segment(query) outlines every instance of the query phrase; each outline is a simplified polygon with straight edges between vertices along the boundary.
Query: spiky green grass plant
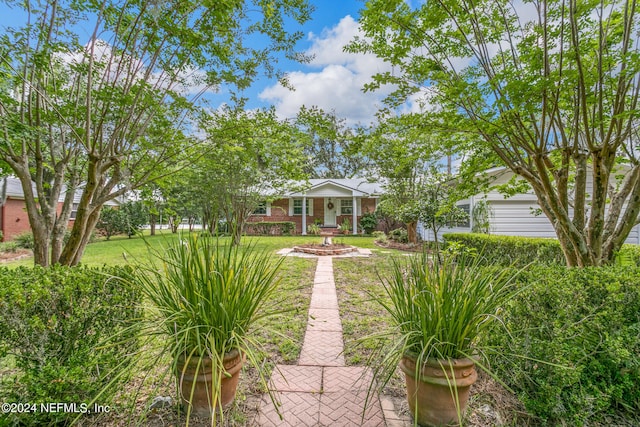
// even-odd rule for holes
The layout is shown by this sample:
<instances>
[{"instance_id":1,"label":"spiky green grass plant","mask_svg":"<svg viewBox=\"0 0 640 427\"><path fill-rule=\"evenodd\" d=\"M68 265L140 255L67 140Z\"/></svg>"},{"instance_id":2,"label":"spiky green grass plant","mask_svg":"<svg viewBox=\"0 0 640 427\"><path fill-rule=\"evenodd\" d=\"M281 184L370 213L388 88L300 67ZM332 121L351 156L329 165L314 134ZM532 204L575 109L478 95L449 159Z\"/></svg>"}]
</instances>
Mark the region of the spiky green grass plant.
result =
<instances>
[{"instance_id":1,"label":"spiky green grass plant","mask_svg":"<svg viewBox=\"0 0 640 427\"><path fill-rule=\"evenodd\" d=\"M391 316L398 329L403 351L426 357L434 357L444 359L470 357L474 351L474 346L497 318L505 302L512 296L516 289L510 269L494 269L485 267L479 262L480 258L467 255L445 256L440 264L433 261L424 253L404 261L393 257L390 275L382 278L384 289L391 302L385 299L377 299Z\"/></svg>"},{"instance_id":2,"label":"spiky green grass plant","mask_svg":"<svg viewBox=\"0 0 640 427\"><path fill-rule=\"evenodd\" d=\"M483 352L482 341L492 324L498 320L504 304L518 292L514 279L513 269L488 268L481 265L481 257L465 254L447 255L439 262L424 253L402 259L393 257L389 273L380 276L384 291L383 295L371 295L389 314L392 320L393 331L376 335L385 343L370 360L382 360L381 364L373 367L378 378L382 378L383 386L390 380L401 358L406 355L416 360L416 378L422 378L421 368L428 359L448 360L472 357L481 368L486 369L478 356ZM393 336L393 344L389 346L388 339ZM449 384L454 390L456 384Z\"/></svg>"},{"instance_id":3,"label":"spiky green grass plant","mask_svg":"<svg viewBox=\"0 0 640 427\"><path fill-rule=\"evenodd\" d=\"M150 304L151 333L156 333L165 337L164 351L169 353L173 360L173 371L180 375L178 364L180 358L186 359L185 367L192 359L201 367L201 360L210 359L216 369L212 369L213 387L210 391L213 402L219 402L220 388L224 371L222 367L224 355L235 349L244 354L254 366L259 366L259 346L250 333L252 325L259 319L279 312L278 307L265 307L265 303L277 288L279 281L276 274L283 259L274 260L267 251L256 251L254 245L233 246L227 241L223 242L213 237L191 235L187 238L170 243L164 250L156 250L151 261L138 270L137 278ZM221 411L212 411L211 421L214 426L217 414ZM264 373L260 372L261 380L266 386ZM190 417L191 406L187 411L187 421Z\"/></svg>"}]
</instances>

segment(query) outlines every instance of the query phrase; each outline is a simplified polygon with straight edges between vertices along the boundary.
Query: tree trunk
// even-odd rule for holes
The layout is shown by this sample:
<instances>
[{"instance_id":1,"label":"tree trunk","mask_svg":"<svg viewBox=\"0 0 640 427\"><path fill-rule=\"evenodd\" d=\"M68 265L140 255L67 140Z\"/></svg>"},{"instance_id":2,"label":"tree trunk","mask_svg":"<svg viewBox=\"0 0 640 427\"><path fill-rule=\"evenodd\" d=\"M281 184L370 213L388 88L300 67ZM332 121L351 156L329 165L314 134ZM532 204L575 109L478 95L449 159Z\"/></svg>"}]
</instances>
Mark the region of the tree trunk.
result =
<instances>
[{"instance_id":1,"label":"tree trunk","mask_svg":"<svg viewBox=\"0 0 640 427\"><path fill-rule=\"evenodd\" d=\"M418 243L417 234L417 222L413 221L413 222L406 223L407 228L408 240L411 243L416 244Z\"/></svg>"},{"instance_id":2,"label":"tree trunk","mask_svg":"<svg viewBox=\"0 0 640 427\"><path fill-rule=\"evenodd\" d=\"M74 266L79 264L86 248L86 246L89 242L91 235L92 230L94 230L97 223L99 219L100 213L100 208L94 208L90 215L89 215L83 235L74 257L70 265Z\"/></svg>"},{"instance_id":3,"label":"tree trunk","mask_svg":"<svg viewBox=\"0 0 640 427\"><path fill-rule=\"evenodd\" d=\"M42 225L37 225L32 223L31 226L34 239L33 256L34 254L34 264L39 265L45 267L49 267L49 241L50 237L46 227Z\"/></svg>"}]
</instances>

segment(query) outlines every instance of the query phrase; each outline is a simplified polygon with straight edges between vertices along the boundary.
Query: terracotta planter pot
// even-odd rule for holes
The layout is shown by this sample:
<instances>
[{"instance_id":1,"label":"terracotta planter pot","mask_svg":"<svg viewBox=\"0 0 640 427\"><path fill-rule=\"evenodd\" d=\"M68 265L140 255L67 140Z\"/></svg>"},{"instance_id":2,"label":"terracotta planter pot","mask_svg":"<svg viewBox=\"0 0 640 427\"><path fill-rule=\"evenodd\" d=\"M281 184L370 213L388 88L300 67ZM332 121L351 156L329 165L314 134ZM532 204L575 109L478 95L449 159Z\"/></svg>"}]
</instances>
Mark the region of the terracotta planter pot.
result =
<instances>
[{"instance_id":1,"label":"terracotta planter pot","mask_svg":"<svg viewBox=\"0 0 640 427\"><path fill-rule=\"evenodd\" d=\"M429 359L422 367L420 378L416 379L416 360L405 354L400 363L400 368L405 374L409 407L419 425L428 426L436 426L459 425L458 410L458 403L461 416L466 408L468 400L470 388L477 378L474 361L470 358L446 360ZM457 399L453 398L457 393Z\"/></svg>"},{"instance_id":2,"label":"terracotta planter pot","mask_svg":"<svg viewBox=\"0 0 640 427\"><path fill-rule=\"evenodd\" d=\"M218 402L213 399L212 359L203 358L198 369L198 356L191 358L185 368L183 357L179 359L177 365L177 373L182 401L186 405L192 404L191 413L200 417L210 417L213 408L218 408ZM225 371L222 376L219 400L224 408L234 401L241 368L245 359L245 355L234 349L223 357L223 364Z\"/></svg>"}]
</instances>

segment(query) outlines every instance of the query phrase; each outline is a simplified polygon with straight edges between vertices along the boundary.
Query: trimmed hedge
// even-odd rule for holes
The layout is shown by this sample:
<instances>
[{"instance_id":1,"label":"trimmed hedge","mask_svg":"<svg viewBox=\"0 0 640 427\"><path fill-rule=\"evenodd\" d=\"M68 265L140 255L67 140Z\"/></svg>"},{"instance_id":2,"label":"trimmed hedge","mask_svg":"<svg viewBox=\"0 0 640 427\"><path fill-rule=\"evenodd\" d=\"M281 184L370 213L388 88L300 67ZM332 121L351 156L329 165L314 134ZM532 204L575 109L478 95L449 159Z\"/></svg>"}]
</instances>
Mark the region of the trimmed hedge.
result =
<instances>
[{"instance_id":1,"label":"trimmed hedge","mask_svg":"<svg viewBox=\"0 0 640 427\"><path fill-rule=\"evenodd\" d=\"M468 248L474 248L481 253L489 264L525 266L533 261L543 264L567 265L563 253L557 240L549 238L530 238L514 236L502 236L471 233L448 233L443 236L446 243L453 242L458 242Z\"/></svg>"},{"instance_id":2,"label":"trimmed hedge","mask_svg":"<svg viewBox=\"0 0 640 427\"><path fill-rule=\"evenodd\" d=\"M550 265L567 265L558 240L551 238L535 238L512 236L491 235L472 233L448 233L443 236L446 243L457 242L468 248L473 248L484 257L489 264L524 266L532 262ZM620 252L619 263L640 266L640 245L630 244L624 244Z\"/></svg>"},{"instance_id":3,"label":"trimmed hedge","mask_svg":"<svg viewBox=\"0 0 640 427\"><path fill-rule=\"evenodd\" d=\"M0 401L37 404L37 413L22 414L18 413L0 415L0 424L40 425L69 424L78 414L71 413L44 413L39 410L40 403L89 403L108 404L126 377L127 368L138 347L137 337L139 321L142 315L138 303L142 295L131 283L132 272L130 268L110 268L96 269L55 266L47 269L41 268L0 269L0 366L4 372L0 385Z\"/></svg>"},{"instance_id":4,"label":"trimmed hedge","mask_svg":"<svg viewBox=\"0 0 640 427\"><path fill-rule=\"evenodd\" d=\"M247 234L256 235L291 235L295 230L296 226L294 222L287 221L277 222L272 222L262 221L260 222L250 222L246 223L245 227Z\"/></svg>"},{"instance_id":5,"label":"trimmed hedge","mask_svg":"<svg viewBox=\"0 0 640 427\"><path fill-rule=\"evenodd\" d=\"M492 368L517 394L529 412L540 418L542 425L584 425L600 422L606 425L622 419L624 425L640 425L640 269L613 267L575 269L535 265L521 272L519 280L524 289L506 308L503 317L511 337L500 328L491 335L492 344L499 350L492 360Z\"/></svg>"}]
</instances>

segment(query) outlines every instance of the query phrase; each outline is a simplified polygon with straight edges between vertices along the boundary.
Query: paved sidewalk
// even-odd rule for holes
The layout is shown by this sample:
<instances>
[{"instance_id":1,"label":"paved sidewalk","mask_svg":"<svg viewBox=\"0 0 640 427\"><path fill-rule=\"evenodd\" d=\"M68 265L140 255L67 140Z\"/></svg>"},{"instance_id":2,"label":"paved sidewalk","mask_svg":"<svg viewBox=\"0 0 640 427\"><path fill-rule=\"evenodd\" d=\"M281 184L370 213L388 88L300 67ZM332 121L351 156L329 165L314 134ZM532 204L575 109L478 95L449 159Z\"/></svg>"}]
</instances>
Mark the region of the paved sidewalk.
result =
<instances>
[{"instance_id":1,"label":"paved sidewalk","mask_svg":"<svg viewBox=\"0 0 640 427\"><path fill-rule=\"evenodd\" d=\"M377 394L369 397L365 412L365 404L368 387L371 381L371 371L366 367L346 367L343 354L342 328L333 273L332 256L319 257L314 282L307 327L298 365L279 365L274 369L270 382L271 389L280 405L280 411L285 420L280 419L268 395L263 397L257 420L258 426L365 426L369 427L395 425L394 420L385 423L385 413L394 414L386 408L384 412Z\"/></svg>"}]
</instances>

